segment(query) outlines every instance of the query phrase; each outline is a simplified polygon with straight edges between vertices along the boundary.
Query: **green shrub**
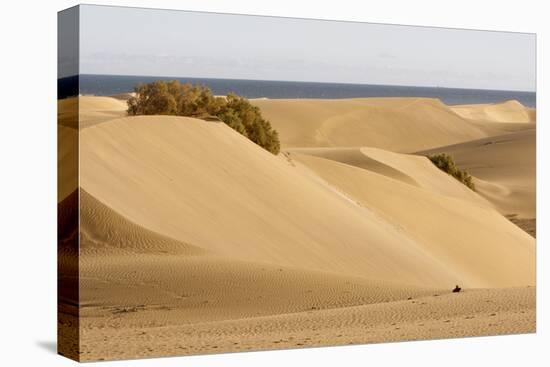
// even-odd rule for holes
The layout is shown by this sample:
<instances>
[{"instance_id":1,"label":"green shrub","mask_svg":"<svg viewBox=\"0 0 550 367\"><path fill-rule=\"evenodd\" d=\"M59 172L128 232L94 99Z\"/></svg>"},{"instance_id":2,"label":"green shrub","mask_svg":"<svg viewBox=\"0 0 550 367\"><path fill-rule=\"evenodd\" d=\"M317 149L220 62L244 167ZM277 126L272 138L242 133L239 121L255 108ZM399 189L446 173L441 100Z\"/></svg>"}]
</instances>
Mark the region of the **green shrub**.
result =
<instances>
[{"instance_id":1,"label":"green shrub","mask_svg":"<svg viewBox=\"0 0 550 367\"><path fill-rule=\"evenodd\" d=\"M188 116L203 119L208 119L215 116L232 128L252 141L274 154L279 154L280 144L277 131L272 128L270 123L262 117L261 112L258 107L253 106L247 99L231 93L226 97L215 97L209 88L199 85L183 84L175 81L157 81L147 84L141 84L135 87L136 96L131 98L127 101L128 107L127 111L129 115L169 115Z\"/></svg>"},{"instance_id":2,"label":"green shrub","mask_svg":"<svg viewBox=\"0 0 550 367\"><path fill-rule=\"evenodd\" d=\"M450 155L443 153L440 154L430 155L427 156L433 164L437 166L441 170L452 176L474 191L475 191L475 186L472 180L472 176L467 172L458 168L455 163L453 159Z\"/></svg>"},{"instance_id":3,"label":"green shrub","mask_svg":"<svg viewBox=\"0 0 550 367\"><path fill-rule=\"evenodd\" d=\"M169 90L167 83L157 81L149 84L139 86L135 88L136 93L138 93L138 97L131 97L128 101L128 113L134 115L169 115L176 114L177 110L177 105L175 97Z\"/></svg>"}]
</instances>

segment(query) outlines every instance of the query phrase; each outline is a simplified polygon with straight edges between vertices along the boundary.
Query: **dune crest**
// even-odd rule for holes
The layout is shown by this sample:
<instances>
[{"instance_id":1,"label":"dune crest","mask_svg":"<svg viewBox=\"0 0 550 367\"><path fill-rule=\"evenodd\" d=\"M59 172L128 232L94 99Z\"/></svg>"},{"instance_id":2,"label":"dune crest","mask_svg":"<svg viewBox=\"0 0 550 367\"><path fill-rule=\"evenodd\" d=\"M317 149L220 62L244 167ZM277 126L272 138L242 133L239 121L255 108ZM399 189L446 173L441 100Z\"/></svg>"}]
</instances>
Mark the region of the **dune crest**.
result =
<instances>
[{"instance_id":1,"label":"dune crest","mask_svg":"<svg viewBox=\"0 0 550 367\"><path fill-rule=\"evenodd\" d=\"M428 151L421 152L421 154L446 153L451 154L459 167L466 170L473 176L478 193L494 204L497 209L504 215L516 215L522 218L536 218L536 129L530 129L455 145L447 146Z\"/></svg>"},{"instance_id":2,"label":"dune crest","mask_svg":"<svg viewBox=\"0 0 550 367\"><path fill-rule=\"evenodd\" d=\"M317 99L287 100L283 99L255 100L252 103L260 108L263 114L280 133L282 148L315 147L351 147L366 146L407 153L473 140L504 133L506 128L497 123L491 123L463 118L439 100L427 98L359 98L328 100Z\"/></svg>"},{"instance_id":3,"label":"dune crest","mask_svg":"<svg viewBox=\"0 0 550 367\"><path fill-rule=\"evenodd\" d=\"M535 122L535 115L533 110L524 106L516 100L511 100L505 102L490 104L460 105L451 106L451 110L453 111L462 117L471 120L480 120L492 122L509 123L531 123Z\"/></svg>"},{"instance_id":4,"label":"dune crest","mask_svg":"<svg viewBox=\"0 0 550 367\"><path fill-rule=\"evenodd\" d=\"M391 152L377 148L361 147L363 148L305 148L288 150L292 153L305 154L328 159L374 172L429 191L435 193L466 200L481 206L492 207L492 204L458 181L450 179L448 175L437 168L424 156Z\"/></svg>"},{"instance_id":5,"label":"dune crest","mask_svg":"<svg viewBox=\"0 0 550 367\"><path fill-rule=\"evenodd\" d=\"M93 96L79 96L79 127L82 129L110 120L114 118L126 116L127 106L126 102L124 100L111 97Z\"/></svg>"}]
</instances>

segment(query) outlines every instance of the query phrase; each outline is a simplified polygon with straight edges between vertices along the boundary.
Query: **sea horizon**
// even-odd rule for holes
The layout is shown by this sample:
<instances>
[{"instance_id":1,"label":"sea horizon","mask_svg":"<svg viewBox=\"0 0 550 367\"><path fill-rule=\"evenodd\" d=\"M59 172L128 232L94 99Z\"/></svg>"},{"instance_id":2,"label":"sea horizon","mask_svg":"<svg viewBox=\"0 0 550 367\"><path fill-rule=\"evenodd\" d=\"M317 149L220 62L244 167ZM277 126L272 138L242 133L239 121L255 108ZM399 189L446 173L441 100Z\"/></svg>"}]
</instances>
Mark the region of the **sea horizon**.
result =
<instances>
[{"instance_id":1,"label":"sea horizon","mask_svg":"<svg viewBox=\"0 0 550 367\"><path fill-rule=\"evenodd\" d=\"M435 87L394 85L320 82L242 79L208 78L164 76L117 75L103 74L82 74L73 76L58 79L58 90L59 98L75 95L88 95L107 96L132 92L137 84L144 83L149 83L156 80L177 80L183 83L201 84L210 88L215 95L225 95L229 93L235 93L247 98L292 99L332 99L353 98L398 97L438 98L444 103L449 105L487 103L497 103L509 100L516 100L528 107L536 108L536 92L505 90L477 89L459 88L440 86ZM78 87L76 87L76 76L79 80Z\"/></svg>"}]
</instances>

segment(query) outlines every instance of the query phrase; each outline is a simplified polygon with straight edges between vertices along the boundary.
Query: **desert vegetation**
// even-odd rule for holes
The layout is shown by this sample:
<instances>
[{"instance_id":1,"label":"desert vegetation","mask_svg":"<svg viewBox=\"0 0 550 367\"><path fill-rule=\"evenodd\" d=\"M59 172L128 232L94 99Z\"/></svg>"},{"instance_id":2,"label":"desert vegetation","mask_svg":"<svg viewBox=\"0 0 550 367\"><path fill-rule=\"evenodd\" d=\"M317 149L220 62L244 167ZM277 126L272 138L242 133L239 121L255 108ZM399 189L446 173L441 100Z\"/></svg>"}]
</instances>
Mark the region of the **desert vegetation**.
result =
<instances>
[{"instance_id":1,"label":"desert vegetation","mask_svg":"<svg viewBox=\"0 0 550 367\"><path fill-rule=\"evenodd\" d=\"M129 115L170 115L187 116L202 119L211 119L215 117L263 148L274 154L279 154L280 144L277 131L272 128L270 123L262 116L259 108L254 106L245 98L232 93L224 97L215 97L208 87L200 85L182 84L177 80L172 81L157 81L146 84L141 84L135 87L136 95L127 100L128 107L127 111Z\"/></svg>"},{"instance_id":2,"label":"desert vegetation","mask_svg":"<svg viewBox=\"0 0 550 367\"><path fill-rule=\"evenodd\" d=\"M440 154L430 155L427 156L433 164L437 166L441 170L452 176L459 181L474 191L475 191L475 186L473 182L472 177L467 171L459 169L456 165L453 159L450 155L443 153Z\"/></svg>"}]
</instances>

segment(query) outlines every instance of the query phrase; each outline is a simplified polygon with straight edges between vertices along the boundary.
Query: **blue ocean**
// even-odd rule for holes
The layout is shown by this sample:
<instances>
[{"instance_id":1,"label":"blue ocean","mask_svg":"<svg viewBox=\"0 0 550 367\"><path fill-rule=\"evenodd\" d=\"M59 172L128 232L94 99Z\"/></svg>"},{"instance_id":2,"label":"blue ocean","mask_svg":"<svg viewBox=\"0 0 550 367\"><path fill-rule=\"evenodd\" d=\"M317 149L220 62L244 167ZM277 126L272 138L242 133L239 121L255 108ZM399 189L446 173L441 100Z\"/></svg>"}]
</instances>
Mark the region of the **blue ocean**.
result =
<instances>
[{"instance_id":1,"label":"blue ocean","mask_svg":"<svg viewBox=\"0 0 550 367\"><path fill-rule=\"evenodd\" d=\"M201 84L207 86L217 95L224 95L230 92L249 98L325 98L329 99L365 97L421 97L438 98L448 105L483 103L495 103L514 99L529 107L536 107L536 92L490 90L446 88L356 84L278 81L198 78L107 75L96 75L84 74L79 76L79 93L83 95L111 95L120 93L131 92L137 84L151 82L157 80L178 80L183 83Z\"/></svg>"}]
</instances>

